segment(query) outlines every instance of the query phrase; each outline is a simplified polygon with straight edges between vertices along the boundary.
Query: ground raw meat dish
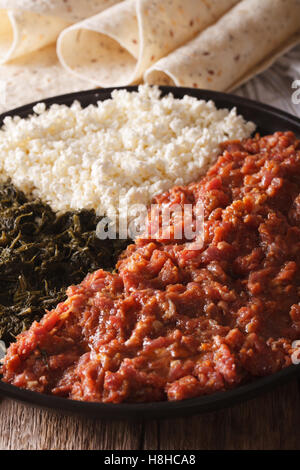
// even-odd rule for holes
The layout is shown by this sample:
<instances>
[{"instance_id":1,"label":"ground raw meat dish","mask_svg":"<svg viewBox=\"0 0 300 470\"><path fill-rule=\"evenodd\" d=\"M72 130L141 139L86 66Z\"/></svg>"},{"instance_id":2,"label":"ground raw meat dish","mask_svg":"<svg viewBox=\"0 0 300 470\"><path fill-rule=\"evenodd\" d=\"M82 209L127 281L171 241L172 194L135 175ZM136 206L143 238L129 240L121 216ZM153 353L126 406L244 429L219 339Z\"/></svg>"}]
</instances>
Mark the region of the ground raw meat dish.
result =
<instances>
[{"instance_id":1,"label":"ground raw meat dish","mask_svg":"<svg viewBox=\"0 0 300 470\"><path fill-rule=\"evenodd\" d=\"M46 315L40 323L35 323L10 346L3 364L3 380L19 387L78 400L109 402L140 402L186 399L232 388L258 377L274 373L291 364L292 342L300 337L300 144L292 133L286 132L266 137L230 142L223 145L223 153L201 181L177 188L156 197L155 202L162 206L204 203L204 246L200 248L189 240L167 240L162 230L152 239L142 236L122 254L116 274L100 270L87 276L81 284L68 288L68 299ZM171 233L178 221L175 216ZM148 225L152 223L150 215Z\"/></svg>"}]
</instances>

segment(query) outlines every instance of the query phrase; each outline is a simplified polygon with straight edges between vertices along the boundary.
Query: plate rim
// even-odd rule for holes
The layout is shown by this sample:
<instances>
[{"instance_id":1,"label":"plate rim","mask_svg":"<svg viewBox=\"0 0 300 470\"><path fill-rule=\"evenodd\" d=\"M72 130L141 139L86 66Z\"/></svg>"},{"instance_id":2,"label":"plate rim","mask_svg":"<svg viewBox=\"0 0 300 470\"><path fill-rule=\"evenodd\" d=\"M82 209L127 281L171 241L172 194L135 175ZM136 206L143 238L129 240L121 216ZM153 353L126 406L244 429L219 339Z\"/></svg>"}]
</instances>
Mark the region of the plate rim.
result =
<instances>
[{"instance_id":1,"label":"plate rim","mask_svg":"<svg viewBox=\"0 0 300 470\"><path fill-rule=\"evenodd\" d=\"M5 383L0 380L0 391L7 397L39 407L84 415L91 417L105 419L137 421L143 420L179 418L177 417L196 415L227 408L256 397L261 394L274 389L292 379L300 376L300 365L291 365L274 374L255 380L252 382L230 390L217 392L213 394L203 396L179 401L165 401L145 403L124 403L116 404L112 403L88 402L64 398L27 390Z\"/></svg>"},{"instance_id":2,"label":"plate rim","mask_svg":"<svg viewBox=\"0 0 300 470\"><path fill-rule=\"evenodd\" d=\"M300 375L300 364L289 366L276 373L253 381L230 390L220 392L195 398L178 401L168 401L145 403L124 403L120 404L78 401L26 390L4 382L0 379L0 392L8 397L40 407L54 409L70 413L82 414L103 419L129 420L175 418L182 416L186 416L203 413L231 406L250 399ZM230 103L231 107L246 106L259 113L265 113L276 117L298 128L300 135L300 118L292 115L275 107L247 98L242 97L229 93L218 92L210 90L179 87L159 86L163 94L171 93L175 95L180 94L193 96L199 99L218 101L223 100L229 102L224 107L228 109ZM45 103L47 108L53 104L69 104L76 100L80 102L85 98L91 98L95 102L97 97L101 101L105 100L113 91L125 89L132 92L138 90L138 86L123 87L98 88L59 95L35 101L7 111L0 114L0 128L5 118L9 116L27 116L33 113L33 107L39 103ZM218 109L222 107L217 105Z\"/></svg>"},{"instance_id":3,"label":"plate rim","mask_svg":"<svg viewBox=\"0 0 300 470\"><path fill-rule=\"evenodd\" d=\"M240 105L246 105L261 112L261 111L265 111L291 122L300 126L300 118L276 107L255 100L230 93L223 92L205 89L200 89L176 86L158 86L159 89L162 90L163 94L171 93L176 95L176 91L178 91L197 98L206 100L206 97L201 98L196 95L211 96L210 100L221 99L230 100L234 105L233 107ZM81 97L101 95L102 94L110 94L116 90L138 91L139 85L134 85L132 86L128 86L104 88L96 88L75 92L57 95L31 102L21 106L10 109L0 114L0 126L2 126L4 118L8 116L18 116L18 112L22 114L36 105L40 103L45 103L47 107L52 104L64 104L63 101L68 100L80 101Z\"/></svg>"}]
</instances>

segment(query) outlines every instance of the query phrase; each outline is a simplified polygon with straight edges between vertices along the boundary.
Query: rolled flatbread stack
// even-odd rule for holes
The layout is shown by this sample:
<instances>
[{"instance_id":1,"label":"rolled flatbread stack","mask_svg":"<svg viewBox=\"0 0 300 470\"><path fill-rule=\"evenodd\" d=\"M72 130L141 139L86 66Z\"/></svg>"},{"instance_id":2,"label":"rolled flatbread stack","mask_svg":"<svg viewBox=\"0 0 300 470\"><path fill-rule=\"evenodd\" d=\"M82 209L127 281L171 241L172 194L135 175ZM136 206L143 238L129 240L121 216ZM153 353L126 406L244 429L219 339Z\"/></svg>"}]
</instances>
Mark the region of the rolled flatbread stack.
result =
<instances>
[{"instance_id":1,"label":"rolled flatbread stack","mask_svg":"<svg viewBox=\"0 0 300 470\"><path fill-rule=\"evenodd\" d=\"M60 34L57 44L57 54L64 67L72 73L87 80L92 84L104 87L123 86L138 82L149 67L161 58L194 37L198 33L217 21L220 17L236 4L239 0L127 0L116 5L93 17L71 26L66 29Z\"/></svg>"},{"instance_id":2,"label":"rolled flatbread stack","mask_svg":"<svg viewBox=\"0 0 300 470\"><path fill-rule=\"evenodd\" d=\"M300 40L300 0L84 0L0 0L0 111L38 99L82 89L87 89L94 85L102 87L124 86L139 83L143 80L151 84L174 85L226 91L230 91L270 66L272 62Z\"/></svg>"},{"instance_id":3,"label":"rolled flatbread stack","mask_svg":"<svg viewBox=\"0 0 300 470\"><path fill-rule=\"evenodd\" d=\"M194 39L167 56L157 62L147 70L144 76L147 83L152 84L172 85L201 88L225 91L229 91L235 88L270 66L275 59L300 40L300 0L244 0L239 3L213 25L203 31Z\"/></svg>"},{"instance_id":4,"label":"rolled flatbread stack","mask_svg":"<svg viewBox=\"0 0 300 470\"><path fill-rule=\"evenodd\" d=\"M119 2L120 0L45 0L36 1L32 0L0 0L0 64L5 63L55 42L60 32L69 25L82 19L100 12L109 7Z\"/></svg>"}]
</instances>

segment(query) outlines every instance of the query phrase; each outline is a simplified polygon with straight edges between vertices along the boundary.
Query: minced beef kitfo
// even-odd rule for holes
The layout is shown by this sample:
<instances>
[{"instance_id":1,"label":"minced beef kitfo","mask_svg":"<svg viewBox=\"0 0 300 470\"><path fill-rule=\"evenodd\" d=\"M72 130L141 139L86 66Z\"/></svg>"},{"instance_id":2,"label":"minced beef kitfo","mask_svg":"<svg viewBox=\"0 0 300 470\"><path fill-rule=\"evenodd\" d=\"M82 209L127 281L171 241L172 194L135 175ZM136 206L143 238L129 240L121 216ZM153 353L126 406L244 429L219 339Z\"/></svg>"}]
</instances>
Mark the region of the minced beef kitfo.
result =
<instances>
[{"instance_id":1,"label":"minced beef kitfo","mask_svg":"<svg viewBox=\"0 0 300 470\"><path fill-rule=\"evenodd\" d=\"M81 285L69 287L67 300L24 333L10 346L3 365L3 380L20 387L79 400L110 402L138 402L185 399L232 388L255 377L271 374L291 364L292 342L300 337L300 144L291 132L266 137L230 142L223 145L223 154L202 180L184 187L177 187L157 197L154 202L162 206L186 203L196 205L200 200L204 205L204 247L192 251L190 241L140 238L124 252L118 264L118 273L112 274L100 270L87 276Z\"/></svg>"}]
</instances>

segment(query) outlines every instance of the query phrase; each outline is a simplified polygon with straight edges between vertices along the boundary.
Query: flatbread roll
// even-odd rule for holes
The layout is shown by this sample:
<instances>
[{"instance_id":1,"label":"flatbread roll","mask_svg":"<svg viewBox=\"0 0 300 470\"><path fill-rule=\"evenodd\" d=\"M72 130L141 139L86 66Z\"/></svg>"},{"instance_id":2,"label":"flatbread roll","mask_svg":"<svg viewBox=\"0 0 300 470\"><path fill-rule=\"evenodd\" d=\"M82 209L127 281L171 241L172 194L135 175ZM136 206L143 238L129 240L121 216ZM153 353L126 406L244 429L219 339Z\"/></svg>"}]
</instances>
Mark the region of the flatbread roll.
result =
<instances>
[{"instance_id":1,"label":"flatbread roll","mask_svg":"<svg viewBox=\"0 0 300 470\"><path fill-rule=\"evenodd\" d=\"M100 12L121 0L53 0L49 1L19 0L0 0L0 64L5 63L55 42L60 32L71 24L82 19Z\"/></svg>"},{"instance_id":2,"label":"flatbread roll","mask_svg":"<svg viewBox=\"0 0 300 470\"><path fill-rule=\"evenodd\" d=\"M200 31L212 24L234 5L239 1L236 0L163 0L127 0L108 9L100 14L69 27L60 34L57 44L57 54L63 66L78 77L87 79L91 84L104 87L123 86L135 83L141 79L145 70L162 57L191 39Z\"/></svg>"},{"instance_id":3,"label":"flatbread roll","mask_svg":"<svg viewBox=\"0 0 300 470\"><path fill-rule=\"evenodd\" d=\"M172 85L224 91L230 91L270 66L275 59L294 45L300 40L300 0L243 0L233 8L217 22L201 33L194 39L172 53L160 60L147 70L144 76L146 82L150 84Z\"/></svg>"}]
</instances>

